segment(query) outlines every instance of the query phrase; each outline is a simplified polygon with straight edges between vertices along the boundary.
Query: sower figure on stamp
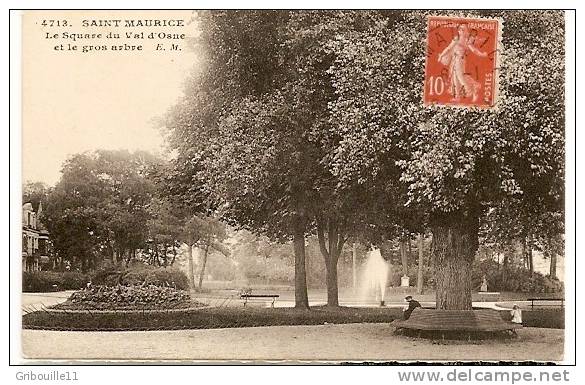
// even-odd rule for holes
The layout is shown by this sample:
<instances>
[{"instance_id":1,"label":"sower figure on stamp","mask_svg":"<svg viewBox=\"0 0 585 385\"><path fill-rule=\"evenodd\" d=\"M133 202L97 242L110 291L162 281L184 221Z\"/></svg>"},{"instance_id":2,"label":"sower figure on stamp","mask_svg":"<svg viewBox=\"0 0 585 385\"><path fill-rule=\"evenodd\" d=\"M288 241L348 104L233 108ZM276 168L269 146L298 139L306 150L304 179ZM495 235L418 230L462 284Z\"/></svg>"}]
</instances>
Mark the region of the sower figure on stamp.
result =
<instances>
[{"instance_id":1,"label":"sower figure on stamp","mask_svg":"<svg viewBox=\"0 0 585 385\"><path fill-rule=\"evenodd\" d=\"M438 61L442 64L448 67L449 93L454 96L454 100L459 100L463 97L472 96L472 101L476 102L479 97L480 84L468 74L465 73L465 57L468 50L480 57L487 57L486 53L481 51L474 46L475 38L470 35L467 24L459 24L457 27L457 33L451 42L438 56Z\"/></svg>"},{"instance_id":2,"label":"sower figure on stamp","mask_svg":"<svg viewBox=\"0 0 585 385\"><path fill-rule=\"evenodd\" d=\"M409 307L405 308L403 316L405 320L409 319L410 316L416 307L421 307L421 304L417 301L412 298L410 295L405 297L405 301L408 302L408 306Z\"/></svg>"}]
</instances>

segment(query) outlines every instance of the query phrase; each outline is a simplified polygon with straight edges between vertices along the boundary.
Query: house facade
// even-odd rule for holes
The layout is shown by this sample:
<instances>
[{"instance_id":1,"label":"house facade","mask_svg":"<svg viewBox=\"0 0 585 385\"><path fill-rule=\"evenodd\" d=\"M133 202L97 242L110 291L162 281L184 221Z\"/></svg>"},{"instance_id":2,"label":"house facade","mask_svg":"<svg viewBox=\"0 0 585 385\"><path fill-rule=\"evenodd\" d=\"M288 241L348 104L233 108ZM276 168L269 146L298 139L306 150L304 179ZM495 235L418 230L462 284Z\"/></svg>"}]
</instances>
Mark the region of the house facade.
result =
<instances>
[{"instance_id":1,"label":"house facade","mask_svg":"<svg viewBox=\"0 0 585 385\"><path fill-rule=\"evenodd\" d=\"M36 213L31 202L23 203L22 212L22 265L24 271L38 271L42 270L44 266L50 265L49 250L50 246L49 233L39 220L40 215L42 212L42 205L40 202Z\"/></svg>"}]
</instances>

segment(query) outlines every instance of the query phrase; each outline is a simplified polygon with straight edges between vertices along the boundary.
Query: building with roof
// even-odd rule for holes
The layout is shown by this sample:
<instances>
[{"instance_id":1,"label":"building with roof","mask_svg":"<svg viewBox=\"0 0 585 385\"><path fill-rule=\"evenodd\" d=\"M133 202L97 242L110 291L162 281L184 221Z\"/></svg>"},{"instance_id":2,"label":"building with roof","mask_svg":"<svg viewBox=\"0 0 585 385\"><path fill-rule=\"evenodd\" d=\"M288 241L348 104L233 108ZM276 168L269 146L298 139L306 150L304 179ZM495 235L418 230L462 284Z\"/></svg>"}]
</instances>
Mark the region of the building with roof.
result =
<instances>
[{"instance_id":1,"label":"building with roof","mask_svg":"<svg viewBox=\"0 0 585 385\"><path fill-rule=\"evenodd\" d=\"M43 266L50 266L51 261L49 257L50 246L49 233L39 219L42 213L42 204L39 203L37 211L34 211L32 202L25 202L22 208L22 265L24 271L39 271L43 269Z\"/></svg>"}]
</instances>

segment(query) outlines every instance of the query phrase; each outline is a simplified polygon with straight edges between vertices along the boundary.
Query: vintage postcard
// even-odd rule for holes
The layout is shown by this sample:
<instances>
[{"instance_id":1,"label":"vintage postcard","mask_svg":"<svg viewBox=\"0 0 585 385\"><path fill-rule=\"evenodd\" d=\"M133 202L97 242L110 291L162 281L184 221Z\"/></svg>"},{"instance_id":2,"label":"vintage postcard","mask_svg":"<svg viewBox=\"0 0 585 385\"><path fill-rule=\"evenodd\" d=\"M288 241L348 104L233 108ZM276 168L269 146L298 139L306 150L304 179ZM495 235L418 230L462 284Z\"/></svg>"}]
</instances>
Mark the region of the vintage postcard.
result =
<instances>
[{"instance_id":1,"label":"vintage postcard","mask_svg":"<svg viewBox=\"0 0 585 385\"><path fill-rule=\"evenodd\" d=\"M574 226L567 222L565 205L574 201L565 186L575 176L567 172L567 136L573 132L569 110L567 47L570 13L550 10L466 10L26 10L15 14L21 24L21 68L22 138L22 193L16 227L23 231L10 256L23 287L12 286L21 296L21 362L182 363L390 363L570 363L574 325L564 315L574 313Z\"/></svg>"}]
</instances>

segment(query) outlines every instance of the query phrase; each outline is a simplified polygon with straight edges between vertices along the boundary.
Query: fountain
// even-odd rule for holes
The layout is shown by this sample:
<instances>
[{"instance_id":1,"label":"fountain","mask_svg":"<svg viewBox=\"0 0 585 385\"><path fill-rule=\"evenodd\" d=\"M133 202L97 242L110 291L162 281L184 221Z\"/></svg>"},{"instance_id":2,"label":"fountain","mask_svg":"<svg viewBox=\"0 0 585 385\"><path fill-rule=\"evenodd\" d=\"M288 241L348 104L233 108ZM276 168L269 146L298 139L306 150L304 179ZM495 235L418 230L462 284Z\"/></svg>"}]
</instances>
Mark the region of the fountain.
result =
<instances>
[{"instance_id":1,"label":"fountain","mask_svg":"<svg viewBox=\"0 0 585 385\"><path fill-rule=\"evenodd\" d=\"M360 283L359 297L362 302L369 302L373 296L377 304L379 302L381 306L385 306L385 293L388 280L388 275L390 266L388 262L384 260L379 249L377 248L373 248L368 252L366 262L362 269Z\"/></svg>"}]
</instances>

